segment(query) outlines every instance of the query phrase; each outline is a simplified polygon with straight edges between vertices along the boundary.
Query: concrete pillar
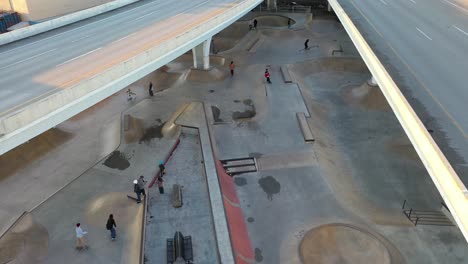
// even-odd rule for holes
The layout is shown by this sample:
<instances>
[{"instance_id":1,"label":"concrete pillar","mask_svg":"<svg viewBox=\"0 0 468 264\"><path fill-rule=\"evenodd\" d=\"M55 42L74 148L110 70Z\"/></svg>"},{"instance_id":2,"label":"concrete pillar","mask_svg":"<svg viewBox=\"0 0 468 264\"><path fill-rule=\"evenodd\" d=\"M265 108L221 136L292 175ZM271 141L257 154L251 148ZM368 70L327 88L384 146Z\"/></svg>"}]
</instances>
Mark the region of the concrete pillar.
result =
<instances>
[{"instance_id":1,"label":"concrete pillar","mask_svg":"<svg viewBox=\"0 0 468 264\"><path fill-rule=\"evenodd\" d=\"M192 49L193 55L194 68L198 69L203 68L201 69L208 70L210 67L210 59L209 54L210 56L210 52L211 36L210 38L204 41Z\"/></svg>"},{"instance_id":2,"label":"concrete pillar","mask_svg":"<svg viewBox=\"0 0 468 264\"><path fill-rule=\"evenodd\" d=\"M374 77L373 76L368 80L367 84L368 82L368 85L376 87L377 85L378 87L378 84Z\"/></svg>"},{"instance_id":3,"label":"concrete pillar","mask_svg":"<svg viewBox=\"0 0 468 264\"><path fill-rule=\"evenodd\" d=\"M277 0L266 0L267 4L267 10L273 10L271 9L276 10L277 8Z\"/></svg>"},{"instance_id":4,"label":"concrete pillar","mask_svg":"<svg viewBox=\"0 0 468 264\"><path fill-rule=\"evenodd\" d=\"M332 10L330 3L328 1L328 7L327 5L328 12L331 12Z\"/></svg>"}]
</instances>

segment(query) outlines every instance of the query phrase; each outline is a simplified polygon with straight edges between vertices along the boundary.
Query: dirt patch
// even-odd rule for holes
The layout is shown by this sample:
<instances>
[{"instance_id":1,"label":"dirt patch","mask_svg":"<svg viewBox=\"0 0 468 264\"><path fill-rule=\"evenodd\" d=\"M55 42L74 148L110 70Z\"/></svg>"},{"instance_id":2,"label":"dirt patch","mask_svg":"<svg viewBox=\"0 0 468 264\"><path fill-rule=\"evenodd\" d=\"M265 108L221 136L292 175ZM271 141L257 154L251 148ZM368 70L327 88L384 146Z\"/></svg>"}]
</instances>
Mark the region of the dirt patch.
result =
<instances>
[{"instance_id":1,"label":"dirt patch","mask_svg":"<svg viewBox=\"0 0 468 264\"><path fill-rule=\"evenodd\" d=\"M28 213L21 217L21 218L0 240L0 263L42 263L47 255L49 239L47 229L34 220L33 216Z\"/></svg>"},{"instance_id":2,"label":"dirt patch","mask_svg":"<svg viewBox=\"0 0 468 264\"><path fill-rule=\"evenodd\" d=\"M70 140L73 136L73 134L64 131L57 128L52 128L38 136L0 156L0 180L2 180L22 169L27 167L35 161L38 160L66 142Z\"/></svg>"},{"instance_id":3,"label":"dirt patch","mask_svg":"<svg viewBox=\"0 0 468 264\"><path fill-rule=\"evenodd\" d=\"M300 244L300 256L304 264L331 264L340 263L345 264L370 263L391 264L391 256L385 245L375 236L367 231L355 227L342 224L331 224L318 227L307 232Z\"/></svg>"},{"instance_id":4,"label":"dirt patch","mask_svg":"<svg viewBox=\"0 0 468 264\"><path fill-rule=\"evenodd\" d=\"M235 176L234 181L237 186L243 186L247 185L247 180L245 178L241 177L236 177Z\"/></svg>"},{"instance_id":5,"label":"dirt patch","mask_svg":"<svg viewBox=\"0 0 468 264\"><path fill-rule=\"evenodd\" d=\"M346 101L353 104L357 104L367 109L384 111L388 111L391 109L385 97L381 91L379 87L375 87L371 86L366 83L362 85L358 86L349 86L343 87L342 91L342 95Z\"/></svg>"},{"instance_id":6,"label":"dirt patch","mask_svg":"<svg viewBox=\"0 0 468 264\"><path fill-rule=\"evenodd\" d=\"M270 201L273 199L273 195L275 194L279 194L280 192L281 186L280 184L274 177L270 176L265 176L267 177L263 177L257 181L263 190L267 195L267 197Z\"/></svg>"},{"instance_id":7,"label":"dirt patch","mask_svg":"<svg viewBox=\"0 0 468 264\"><path fill-rule=\"evenodd\" d=\"M139 142L140 144L144 142L144 143L148 143L155 138L159 138L159 139L163 137L162 129L166 122L165 122L153 126L146 129L142 137Z\"/></svg>"},{"instance_id":8,"label":"dirt patch","mask_svg":"<svg viewBox=\"0 0 468 264\"><path fill-rule=\"evenodd\" d=\"M255 117L256 113L256 109L251 99L247 99L243 101L243 102L247 109L246 110L242 112L238 111L233 112L232 117L233 120L245 119L249 119Z\"/></svg>"},{"instance_id":9,"label":"dirt patch","mask_svg":"<svg viewBox=\"0 0 468 264\"><path fill-rule=\"evenodd\" d=\"M211 106L212 111L214 120L216 122L222 122L224 121L220 118L219 117L221 113L220 109L219 108L215 106Z\"/></svg>"},{"instance_id":10,"label":"dirt patch","mask_svg":"<svg viewBox=\"0 0 468 264\"><path fill-rule=\"evenodd\" d=\"M390 140L386 143L386 147L389 151L394 153L404 159L409 159L417 161L421 160L420 159L417 153L408 138L404 137L400 137L398 138L394 138Z\"/></svg>"},{"instance_id":11,"label":"dirt patch","mask_svg":"<svg viewBox=\"0 0 468 264\"><path fill-rule=\"evenodd\" d=\"M130 165L129 158L123 153L117 150L110 154L108 158L104 161L103 165L113 169L123 170L127 169Z\"/></svg>"}]
</instances>

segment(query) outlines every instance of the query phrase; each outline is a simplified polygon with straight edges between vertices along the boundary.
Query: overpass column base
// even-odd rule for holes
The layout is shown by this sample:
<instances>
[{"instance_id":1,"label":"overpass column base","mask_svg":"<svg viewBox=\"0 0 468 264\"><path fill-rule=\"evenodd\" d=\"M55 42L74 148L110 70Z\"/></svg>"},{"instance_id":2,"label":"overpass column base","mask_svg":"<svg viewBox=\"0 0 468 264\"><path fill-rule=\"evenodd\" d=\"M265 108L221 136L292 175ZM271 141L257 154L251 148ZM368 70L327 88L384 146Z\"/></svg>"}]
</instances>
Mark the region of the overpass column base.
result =
<instances>
[{"instance_id":1,"label":"overpass column base","mask_svg":"<svg viewBox=\"0 0 468 264\"><path fill-rule=\"evenodd\" d=\"M269 0L265 1L267 2L267 10L276 10L277 8L277 0Z\"/></svg>"},{"instance_id":2,"label":"overpass column base","mask_svg":"<svg viewBox=\"0 0 468 264\"><path fill-rule=\"evenodd\" d=\"M378 84L373 76L367 81L367 84L370 86L377 87L378 85Z\"/></svg>"},{"instance_id":3,"label":"overpass column base","mask_svg":"<svg viewBox=\"0 0 468 264\"><path fill-rule=\"evenodd\" d=\"M210 56L209 58L210 53L211 37L210 38L204 41L192 49L193 55L194 68L197 69L201 69L208 70L210 67Z\"/></svg>"},{"instance_id":4,"label":"overpass column base","mask_svg":"<svg viewBox=\"0 0 468 264\"><path fill-rule=\"evenodd\" d=\"M330 3L329 2L327 8L328 12L331 12L332 10Z\"/></svg>"}]
</instances>

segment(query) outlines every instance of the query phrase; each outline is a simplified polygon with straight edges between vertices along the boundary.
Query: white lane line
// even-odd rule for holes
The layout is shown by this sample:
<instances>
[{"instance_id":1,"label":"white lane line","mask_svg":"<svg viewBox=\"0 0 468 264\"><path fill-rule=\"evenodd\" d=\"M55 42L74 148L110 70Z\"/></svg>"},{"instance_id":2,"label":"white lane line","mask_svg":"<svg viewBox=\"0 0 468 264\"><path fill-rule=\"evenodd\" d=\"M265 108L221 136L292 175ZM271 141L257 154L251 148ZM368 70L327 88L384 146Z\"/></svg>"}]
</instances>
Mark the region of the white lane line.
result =
<instances>
[{"instance_id":1,"label":"white lane line","mask_svg":"<svg viewBox=\"0 0 468 264\"><path fill-rule=\"evenodd\" d=\"M380 0L380 3L381 1L384 5L388 5L388 3L383 0Z\"/></svg>"},{"instance_id":2,"label":"white lane line","mask_svg":"<svg viewBox=\"0 0 468 264\"><path fill-rule=\"evenodd\" d=\"M417 27L416 28L417 30L428 39L431 40L433 39L431 38L425 33L420 29Z\"/></svg>"},{"instance_id":3,"label":"white lane line","mask_svg":"<svg viewBox=\"0 0 468 264\"><path fill-rule=\"evenodd\" d=\"M457 26L455 25L453 25L453 27L465 35L468 36L468 33L463 30Z\"/></svg>"},{"instance_id":4,"label":"white lane line","mask_svg":"<svg viewBox=\"0 0 468 264\"><path fill-rule=\"evenodd\" d=\"M143 19L145 17L150 15L154 13L156 11L152 11L154 12L151 12L140 17L136 19L135 20L135 21Z\"/></svg>"},{"instance_id":5,"label":"white lane line","mask_svg":"<svg viewBox=\"0 0 468 264\"><path fill-rule=\"evenodd\" d=\"M91 51L76 57L66 61L62 63L57 65L56 67L57 67L70 62L82 57L94 52L100 49L102 49L102 47L95 49Z\"/></svg>"},{"instance_id":6,"label":"white lane line","mask_svg":"<svg viewBox=\"0 0 468 264\"><path fill-rule=\"evenodd\" d=\"M75 39L71 42L74 43L78 41L89 37L89 35L88 35L81 37L77 39Z\"/></svg>"},{"instance_id":7,"label":"white lane line","mask_svg":"<svg viewBox=\"0 0 468 264\"><path fill-rule=\"evenodd\" d=\"M51 52L57 49L55 48L56 49L52 49L48 51L38 54L35 55L19 61L17 61L14 63L10 64L7 66L1 67L0 70L6 68L10 67L11 66L16 65L21 63L35 58L40 56Z\"/></svg>"},{"instance_id":8,"label":"white lane line","mask_svg":"<svg viewBox=\"0 0 468 264\"><path fill-rule=\"evenodd\" d=\"M135 10L139 9L146 6L147 5L154 4L153 0L150 2L145 4L129 10L124 12L113 15L110 16L91 23L89 23L80 27L72 29L73 30L68 30L64 32L45 38L22 46L11 49L2 53L0 53L0 55L20 49L26 47L37 44L38 43L58 36L72 32L73 32L82 28L85 27L98 23L102 23L102 22L112 18L117 19L120 15L131 12L135 12Z\"/></svg>"},{"instance_id":9,"label":"white lane line","mask_svg":"<svg viewBox=\"0 0 468 264\"><path fill-rule=\"evenodd\" d=\"M468 13L468 9L466 9L459 5L448 0L442 0L449 4L453 6L462 10L463 11Z\"/></svg>"}]
</instances>

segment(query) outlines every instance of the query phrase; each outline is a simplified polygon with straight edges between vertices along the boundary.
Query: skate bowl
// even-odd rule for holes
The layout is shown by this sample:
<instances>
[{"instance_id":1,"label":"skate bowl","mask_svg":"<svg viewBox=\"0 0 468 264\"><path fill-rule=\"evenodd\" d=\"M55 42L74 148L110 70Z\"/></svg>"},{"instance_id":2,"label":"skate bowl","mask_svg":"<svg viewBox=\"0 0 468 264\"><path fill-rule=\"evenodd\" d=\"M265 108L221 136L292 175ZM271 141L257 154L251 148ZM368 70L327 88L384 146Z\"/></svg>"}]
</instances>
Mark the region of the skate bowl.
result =
<instances>
[{"instance_id":1,"label":"skate bowl","mask_svg":"<svg viewBox=\"0 0 468 264\"><path fill-rule=\"evenodd\" d=\"M30 213L25 213L0 239L0 263L43 263L47 255L48 247L48 239L49 241L48 233L45 227L35 221Z\"/></svg>"},{"instance_id":2,"label":"skate bowl","mask_svg":"<svg viewBox=\"0 0 468 264\"><path fill-rule=\"evenodd\" d=\"M258 26L256 26L260 28L269 27L287 27L288 25L288 21L290 18L285 16L277 15L261 15L254 18L258 21ZM291 19L291 26L295 24L297 22L293 19Z\"/></svg>"},{"instance_id":3,"label":"skate bowl","mask_svg":"<svg viewBox=\"0 0 468 264\"><path fill-rule=\"evenodd\" d=\"M212 68L209 70L195 69L191 69L189 74L187 78L187 80L194 82L211 82L222 81L226 79L229 75L228 69L224 69Z\"/></svg>"},{"instance_id":4,"label":"skate bowl","mask_svg":"<svg viewBox=\"0 0 468 264\"><path fill-rule=\"evenodd\" d=\"M215 46L211 48L215 50L215 53L221 52L229 50L233 48L238 44L240 40L250 32L249 27L249 21L238 21L221 31L213 37L213 43L211 44Z\"/></svg>"},{"instance_id":5,"label":"skate bowl","mask_svg":"<svg viewBox=\"0 0 468 264\"><path fill-rule=\"evenodd\" d=\"M336 264L334 263L347 264L376 263L382 264L401 263L395 261L400 261L399 254L393 246L381 236L360 228L347 224L335 223L320 226L310 230L304 236L299 247L300 258L304 264Z\"/></svg>"}]
</instances>

